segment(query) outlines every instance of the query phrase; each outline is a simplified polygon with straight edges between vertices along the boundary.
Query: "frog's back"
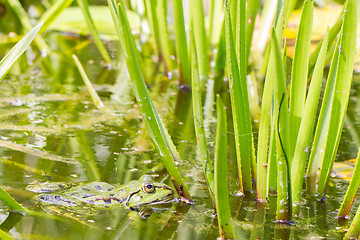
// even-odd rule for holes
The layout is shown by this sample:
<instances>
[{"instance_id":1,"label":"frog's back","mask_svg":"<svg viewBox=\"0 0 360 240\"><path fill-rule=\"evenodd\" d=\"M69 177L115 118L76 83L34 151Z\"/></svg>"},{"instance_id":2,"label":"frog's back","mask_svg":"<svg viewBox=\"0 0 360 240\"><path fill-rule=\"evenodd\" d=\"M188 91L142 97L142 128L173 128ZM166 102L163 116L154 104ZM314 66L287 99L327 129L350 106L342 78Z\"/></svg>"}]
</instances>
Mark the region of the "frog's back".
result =
<instances>
[{"instance_id":1,"label":"frog's back","mask_svg":"<svg viewBox=\"0 0 360 240\"><path fill-rule=\"evenodd\" d=\"M35 181L30 183L26 186L26 190L37 193L45 193L56 192L68 189L74 186L75 185L74 183L62 182L43 182Z\"/></svg>"},{"instance_id":2,"label":"frog's back","mask_svg":"<svg viewBox=\"0 0 360 240\"><path fill-rule=\"evenodd\" d=\"M111 184L103 182L75 183L55 182L34 182L29 184L26 188L29 191L37 193L43 193L35 197L40 203L50 205L57 205L61 206L70 207L80 206L85 204L89 204L94 206L103 207L107 207L111 205L116 205L123 202L127 199L128 193L123 189Z\"/></svg>"}]
</instances>

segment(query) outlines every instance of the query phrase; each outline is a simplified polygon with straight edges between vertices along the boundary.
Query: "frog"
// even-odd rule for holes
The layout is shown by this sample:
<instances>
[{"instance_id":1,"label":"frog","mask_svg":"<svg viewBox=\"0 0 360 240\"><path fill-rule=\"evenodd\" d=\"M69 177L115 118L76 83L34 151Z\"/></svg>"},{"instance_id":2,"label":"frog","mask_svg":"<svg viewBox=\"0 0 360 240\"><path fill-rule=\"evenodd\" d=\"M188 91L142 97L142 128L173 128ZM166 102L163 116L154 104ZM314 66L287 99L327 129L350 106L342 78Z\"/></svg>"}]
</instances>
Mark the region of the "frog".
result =
<instances>
[{"instance_id":1,"label":"frog","mask_svg":"<svg viewBox=\"0 0 360 240\"><path fill-rule=\"evenodd\" d=\"M154 182L153 178L149 175L145 175L138 180L134 180L125 185L113 184L102 182L83 182L79 183L57 182L39 182L37 181L29 183L26 188L27 190L36 193L40 193L34 197L41 206L48 206L72 209L88 209L92 208L99 209L109 208L115 206L124 206L127 208L132 210L142 208L145 206L170 202L174 199L174 191L166 184Z\"/></svg>"}]
</instances>

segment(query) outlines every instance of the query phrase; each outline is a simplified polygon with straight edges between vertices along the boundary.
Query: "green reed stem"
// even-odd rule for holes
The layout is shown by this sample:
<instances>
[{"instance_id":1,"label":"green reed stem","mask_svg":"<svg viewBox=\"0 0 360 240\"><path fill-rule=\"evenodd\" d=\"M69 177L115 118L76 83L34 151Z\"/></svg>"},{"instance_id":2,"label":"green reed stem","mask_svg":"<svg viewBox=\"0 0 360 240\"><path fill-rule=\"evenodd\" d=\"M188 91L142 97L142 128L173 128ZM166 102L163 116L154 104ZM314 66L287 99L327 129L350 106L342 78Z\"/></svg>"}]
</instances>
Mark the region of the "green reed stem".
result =
<instances>
[{"instance_id":1,"label":"green reed stem","mask_svg":"<svg viewBox=\"0 0 360 240\"><path fill-rule=\"evenodd\" d=\"M93 40L100 53L104 60L108 63L110 63L111 60L109 55L104 45L99 36L100 36L95 26L90 14L89 10L88 1L86 0L77 0L77 2L83 14Z\"/></svg>"},{"instance_id":2,"label":"green reed stem","mask_svg":"<svg viewBox=\"0 0 360 240\"><path fill-rule=\"evenodd\" d=\"M40 31L39 34L42 34L55 19L59 16L61 12L69 6L71 5L74 0L57 0L52 6L43 13L37 23L44 22L44 26L43 27Z\"/></svg>"},{"instance_id":3,"label":"green reed stem","mask_svg":"<svg viewBox=\"0 0 360 240\"><path fill-rule=\"evenodd\" d=\"M161 49L163 61L164 61L165 69L168 72L172 71L174 68L171 58L172 50L169 38L168 26L167 21L167 0L157 0L157 5L156 10L158 21L159 38Z\"/></svg>"},{"instance_id":4,"label":"green reed stem","mask_svg":"<svg viewBox=\"0 0 360 240\"><path fill-rule=\"evenodd\" d=\"M277 76L276 73L275 51L272 47L270 55L268 66L266 74L266 79L264 87L261 108L261 114L259 128L259 132L257 154L257 201L265 203L267 198L268 190L267 186L269 185L268 180L267 174L271 174L267 170L267 166L269 166L274 174L274 161L270 161L271 159L274 160L274 156L270 154L277 148L273 144L275 141L275 136L278 133L274 131L273 126L270 130L270 125L274 126L274 124L271 124L271 118L274 118L273 122L278 121L273 117L272 106L273 90L275 81ZM276 31L277 39L283 39L283 29L284 15L281 13L276 26ZM269 139L270 135L273 140L269 143ZM268 157L268 146L270 146L270 151ZM283 5L282 12L285 12L285 7Z\"/></svg>"},{"instance_id":5,"label":"green reed stem","mask_svg":"<svg viewBox=\"0 0 360 240\"><path fill-rule=\"evenodd\" d=\"M302 115L302 117L297 140L295 148L294 157L291 170L293 191L292 194L293 199L293 203L295 206L295 212L298 212L300 203L305 171L306 166L311 147L316 119L320 96L322 82L328 43L328 39L329 35L326 34L320 51L318 57L314 70L312 79L310 85L305 104L303 112L307 113Z\"/></svg>"},{"instance_id":6,"label":"green reed stem","mask_svg":"<svg viewBox=\"0 0 360 240\"><path fill-rule=\"evenodd\" d=\"M216 209L219 227L220 236L224 239L234 239L235 237L230 208L229 201L228 180L228 176L227 135L227 122L225 109L221 99L219 95L217 95L217 102L216 106L217 114L217 126L214 167L215 173L214 179L215 187L215 191Z\"/></svg>"},{"instance_id":7,"label":"green reed stem","mask_svg":"<svg viewBox=\"0 0 360 240\"><path fill-rule=\"evenodd\" d=\"M353 172L352 178L341 206L338 212L338 218L343 218L347 217L349 213L354 200L360 184L360 178L357 176L360 176L360 149L359 147L358 155L356 160L356 164L355 169Z\"/></svg>"},{"instance_id":8,"label":"green reed stem","mask_svg":"<svg viewBox=\"0 0 360 240\"><path fill-rule=\"evenodd\" d=\"M119 37L123 50L131 82L143 119L146 124L153 141L161 157L165 167L172 178L173 183L178 193L186 198L190 198L190 195L184 182L174 163L176 161L181 162L180 157L169 135L162 122L149 93L141 72L136 53L133 39L123 6L120 2L118 8L118 28Z\"/></svg>"},{"instance_id":9,"label":"green reed stem","mask_svg":"<svg viewBox=\"0 0 360 240\"><path fill-rule=\"evenodd\" d=\"M215 61L214 72L214 93L218 93L221 88L223 88L224 83L224 79L226 60L226 47L225 28L225 23L223 23L223 26L221 32L220 40L217 48L217 52Z\"/></svg>"},{"instance_id":10,"label":"green reed stem","mask_svg":"<svg viewBox=\"0 0 360 240\"><path fill-rule=\"evenodd\" d=\"M28 16L26 12L19 1L17 0L9 0L7 1L14 12L20 21L23 26L24 29L29 32L33 29L33 25L32 25ZM37 36L36 36L34 41L40 50L45 50L48 54L52 51L51 50L43 38L39 35Z\"/></svg>"},{"instance_id":11,"label":"green reed stem","mask_svg":"<svg viewBox=\"0 0 360 240\"><path fill-rule=\"evenodd\" d=\"M350 227L344 237L343 240L348 240L359 239L360 233L360 207L359 207L353 220Z\"/></svg>"},{"instance_id":12,"label":"green reed stem","mask_svg":"<svg viewBox=\"0 0 360 240\"><path fill-rule=\"evenodd\" d=\"M331 27L328 33L328 45L330 45L335 41L337 36L341 29L342 23L343 25L344 11L342 11L334 25ZM318 57L318 55L322 46L324 39L324 37L318 44L316 48L312 53L310 56L309 61L309 71L312 72L313 70Z\"/></svg>"},{"instance_id":13,"label":"green reed stem","mask_svg":"<svg viewBox=\"0 0 360 240\"><path fill-rule=\"evenodd\" d=\"M329 71L322 105L321 106L320 112L312 145L312 149L309 160L307 170L307 188L310 193L314 194L316 191L316 184L318 181L318 171L323 163L326 145L329 132L329 125L331 116L331 112L332 104L334 96L336 75L339 55L339 51L335 50L334 49L333 54L332 63ZM338 45L340 38L337 42Z\"/></svg>"},{"instance_id":14,"label":"green reed stem","mask_svg":"<svg viewBox=\"0 0 360 240\"><path fill-rule=\"evenodd\" d=\"M220 40L222 34L221 33L223 28L224 16L224 2L221 0L211 0L209 9L210 23L208 41L209 44L211 49L217 46Z\"/></svg>"},{"instance_id":15,"label":"green reed stem","mask_svg":"<svg viewBox=\"0 0 360 240\"><path fill-rule=\"evenodd\" d=\"M246 26L246 39L245 37L246 48L245 53L246 51L246 61L247 63L250 55L250 50L252 43L253 34L254 30L255 21L259 8L260 4L260 0L250 0L252 1L247 1L246 16L246 22L245 20Z\"/></svg>"},{"instance_id":16,"label":"green reed stem","mask_svg":"<svg viewBox=\"0 0 360 240\"><path fill-rule=\"evenodd\" d=\"M234 126L235 139L238 168L240 182L240 190L241 194L245 190L252 190L252 174L251 164L254 159L254 151L252 131L250 115L249 104L247 89L246 76L244 76L244 70L246 75L246 71L244 69L240 69L241 73L240 75L237 59L234 40L233 36L232 25L229 6L226 6L225 24L226 40L226 49L228 73L229 85ZM243 68L244 64L240 67Z\"/></svg>"},{"instance_id":17,"label":"green reed stem","mask_svg":"<svg viewBox=\"0 0 360 240\"><path fill-rule=\"evenodd\" d=\"M289 149L289 123L286 82L285 77L281 52L278 40L277 40L275 31L273 28L271 39L271 47L274 52L275 69L277 73L274 88L274 116L275 116L273 124L275 131L278 170L277 175L278 182L277 187L277 191L278 195L277 200L277 221L289 221L291 214L291 194L290 171L288 155Z\"/></svg>"},{"instance_id":18,"label":"green reed stem","mask_svg":"<svg viewBox=\"0 0 360 240\"><path fill-rule=\"evenodd\" d=\"M318 184L317 193L321 195L325 194L326 187L328 182L335 158L337 149L339 144L343 125L348 103L350 92L356 46L357 24L357 0L348 0L346 6L343 27L339 46L337 44L337 51L339 51L339 56L334 95L333 106L332 106L329 130L323 163Z\"/></svg>"},{"instance_id":19,"label":"green reed stem","mask_svg":"<svg viewBox=\"0 0 360 240\"><path fill-rule=\"evenodd\" d=\"M0 80L2 80L12 67L18 59L24 52L29 46L36 36L42 27L43 23L42 21L41 23L36 26L23 37L6 55L0 62Z\"/></svg>"},{"instance_id":20,"label":"green reed stem","mask_svg":"<svg viewBox=\"0 0 360 240\"><path fill-rule=\"evenodd\" d=\"M93 86L84 69L82 65L76 55L72 55L73 58L78 69L85 84L92 99L94 104L97 108L103 108L104 106L101 100Z\"/></svg>"},{"instance_id":21,"label":"green reed stem","mask_svg":"<svg viewBox=\"0 0 360 240\"><path fill-rule=\"evenodd\" d=\"M174 16L175 30L175 40L177 59L180 76L180 80L185 84L190 84L190 78L191 80L190 73L190 66L188 53L188 49L186 35L183 9L182 0L176 0L172 1L174 13L173 11Z\"/></svg>"},{"instance_id":22,"label":"green reed stem","mask_svg":"<svg viewBox=\"0 0 360 240\"><path fill-rule=\"evenodd\" d=\"M199 150L199 154L201 161L205 178L206 179L210 194L214 202L214 178L213 167L211 163L210 158L208 151L207 143L204 124L203 110L201 92L201 83L199 75L198 60L196 49L196 46L193 33L191 31L190 38L191 58L192 80L192 98L193 114L193 118L195 129L196 137L198 145Z\"/></svg>"},{"instance_id":23,"label":"green reed stem","mask_svg":"<svg viewBox=\"0 0 360 240\"><path fill-rule=\"evenodd\" d=\"M4 203L14 211L18 211L22 213L26 213L28 211L13 198L4 190L0 186L0 198L3 203Z\"/></svg>"},{"instance_id":24,"label":"green reed stem","mask_svg":"<svg viewBox=\"0 0 360 240\"><path fill-rule=\"evenodd\" d=\"M158 24L158 20L157 16L156 7L158 4L158 0L145 0L145 7L147 14L148 20L151 30L151 32L155 40L159 56L163 57L162 56L162 47L160 44L159 29Z\"/></svg>"},{"instance_id":25,"label":"green reed stem","mask_svg":"<svg viewBox=\"0 0 360 240\"><path fill-rule=\"evenodd\" d=\"M300 23L295 46L295 50L293 63L292 68L292 73L290 91L290 107L289 112L290 134L290 144L291 148L289 154L289 159L292 161L297 139L301 120L303 112L305 101L307 84L308 70L308 64L311 36L313 17L313 1L309 0L304 2ZM300 159L295 159L293 160L297 161Z\"/></svg>"},{"instance_id":26,"label":"green reed stem","mask_svg":"<svg viewBox=\"0 0 360 240\"><path fill-rule=\"evenodd\" d=\"M205 29L204 16L204 12L202 0L195 0L190 2L190 6L191 16L194 33L198 59L200 77L202 89L207 81L209 72L209 59L207 39Z\"/></svg>"}]
</instances>

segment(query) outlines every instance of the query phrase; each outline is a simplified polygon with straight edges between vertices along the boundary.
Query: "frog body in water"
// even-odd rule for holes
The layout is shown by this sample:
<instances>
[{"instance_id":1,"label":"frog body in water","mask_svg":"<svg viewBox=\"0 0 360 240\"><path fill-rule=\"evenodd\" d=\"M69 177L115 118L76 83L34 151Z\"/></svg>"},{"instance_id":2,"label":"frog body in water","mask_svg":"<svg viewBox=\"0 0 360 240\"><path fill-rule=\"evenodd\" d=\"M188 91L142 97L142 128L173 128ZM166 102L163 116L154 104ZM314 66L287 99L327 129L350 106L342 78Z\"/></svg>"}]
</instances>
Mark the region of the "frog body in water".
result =
<instances>
[{"instance_id":1,"label":"frog body in water","mask_svg":"<svg viewBox=\"0 0 360 240\"><path fill-rule=\"evenodd\" d=\"M138 180L132 181L125 185L110 184L103 182L75 183L53 182L32 182L25 188L29 191L42 194L37 195L36 198L42 206L47 206L47 205L70 208L75 208L82 209L91 207L100 208L106 208L114 206L119 206L123 205L127 208L132 209L149 205L164 203L168 202L174 198L174 191L168 186L162 183L157 183L153 181L152 177L146 175Z\"/></svg>"}]
</instances>

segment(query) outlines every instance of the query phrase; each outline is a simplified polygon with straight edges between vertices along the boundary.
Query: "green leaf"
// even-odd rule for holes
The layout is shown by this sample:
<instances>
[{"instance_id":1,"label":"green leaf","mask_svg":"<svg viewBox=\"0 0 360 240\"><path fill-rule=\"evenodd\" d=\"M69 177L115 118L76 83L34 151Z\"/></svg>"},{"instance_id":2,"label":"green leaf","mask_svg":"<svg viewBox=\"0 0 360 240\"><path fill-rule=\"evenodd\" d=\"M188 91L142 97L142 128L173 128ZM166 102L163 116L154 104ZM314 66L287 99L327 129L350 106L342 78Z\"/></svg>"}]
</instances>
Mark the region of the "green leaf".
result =
<instances>
[{"instance_id":1,"label":"green leaf","mask_svg":"<svg viewBox=\"0 0 360 240\"><path fill-rule=\"evenodd\" d=\"M17 60L29 46L41 28L43 24L43 22L36 26L19 41L7 54L1 61L0 64L0 80L2 80L7 73Z\"/></svg>"},{"instance_id":2,"label":"green leaf","mask_svg":"<svg viewBox=\"0 0 360 240\"><path fill-rule=\"evenodd\" d=\"M355 169L353 172L352 178L349 186L340 208L338 212L338 218L345 218L347 217L349 213L354 200L360 184L360 178L358 177L360 174L360 147L358 151L358 156L357 156Z\"/></svg>"},{"instance_id":3,"label":"green leaf","mask_svg":"<svg viewBox=\"0 0 360 240\"><path fill-rule=\"evenodd\" d=\"M215 191L216 209L219 227L220 236L224 239L234 239L235 236L234 233L229 202L228 178L227 145L227 122L225 109L223 104L219 95L217 95L217 102L216 106L217 112L217 127L215 153L214 169L215 173L214 179L215 185Z\"/></svg>"},{"instance_id":4,"label":"green leaf","mask_svg":"<svg viewBox=\"0 0 360 240\"><path fill-rule=\"evenodd\" d=\"M208 47L206 33L205 31L204 14L203 4L201 0L190 1L191 8L190 6L192 26L194 33L198 59L200 77L202 89L203 89L208 77L209 71L209 64Z\"/></svg>"},{"instance_id":5,"label":"green leaf","mask_svg":"<svg viewBox=\"0 0 360 240\"><path fill-rule=\"evenodd\" d=\"M233 118L234 131L235 135L236 152L240 182L240 192L252 189L252 173L251 164L255 157L254 151L252 130L249 106L246 78L241 78L239 67L236 55L235 45L233 37L232 23L231 19L229 5L226 8L225 24L226 28L226 48L227 62L229 85ZM244 74L244 69L242 69L242 74ZM241 68L247 67L242 65Z\"/></svg>"},{"instance_id":6,"label":"green leaf","mask_svg":"<svg viewBox=\"0 0 360 240\"><path fill-rule=\"evenodd\" d=\"M84 69L82 65L76 55L72 55L73 58L78 69L85 84L92 99L94 104L97 108L103 108L104 106L101 100L93 86Z\"/></svg>"},{"instance_id":7,"label":"green leaf","mask_svg":"<svg viewBox=\"0 0 360 240\"><path fill-rule=\"evenodd\" d=\"M8 0L7 2L10 6L21 23L24 29L29 32L33 29L33 25L32 25L28 15L25 10L22 6L19 0ZM35 38L35 42L39 49L41 50L45 50L47 54L51 52L51 50L43 38L40 35Z\"/></svg>"},{"instance_id":8,"label":"green leaf","mask_svg":"<svg viewBox=\"0 0 360 240\"><path fill-rule=\"evenodd\" d=\"M317 191L318 194L323 195L325 192L330 175L331 169L332 169L340 139L348 103L351 85L356 47L357 23L357 0L348 0L346 7L342 33L341 38L336 50L339 51L338 66L336 74L336 79L333 104L331 111L331 116L329 126L329 132L326 145L323 164L321 170Z\"/></svg>"},{"instance_id":9,"label":"green leaf","mask_svg":"<svg viewBox=\"0 0 360 240\"><path fill-rule=\"evenodd\" d=\"M318 57L315 67L304 109L304 113L302 117L297 140L295 148L294 157L292 164L291 174L292 182L292 190L293 204L298 208L300 203L304 177L305 169L311 147L311 142L313 138L314 127L318 108L320 95L323 76L323 71L325 63L326 56L328 43L328 39L329 35L326 34L321 48Z\"/></svg>"},{"instance_id":10,"label":"green leaf","mask_svg":"<svg viewBox=\"0 0 360 240\"><path fill-rule=\"evenodd\" d=\"M266 75L261 107L261 114L259 128L259 132L257 154L257 200L260 202L266 202L268 188L267 187L269 184L267 180L270 173L265 166L274 167L274 161L268 161L268 148L270 135L272 140L276 140L274 139L275 133L273 127L270 132L271 118L273 117L272 106L273 90L277 72L276 71L275 53L275 49L271 48L270 56L267 70ZM283 30L284 14L279 14L280 18L278 19L276 27L276 31L277 39L283 39ZM271 144L275 141L272 141L270 145L270 151L273 151L277 148ZM274 160L273 155L269 154L269 159ZM283 6L282 11L283 13L285 10L285 6ZM273 174L275 169L273 167L271 170Z\"/></svg>"},{"instance_id":11,"label":"green leaf","mask_svg":"<svg viewBox=\"0 0 360 240\"><path fill-rule=\"evenodd\" d=\"M122 3L119 3L117 16L118 20L117 26L119 27L118 31L121 44L124 51L124 54L131 82L143 119L146 124L152 139L160 155L166 169L171 177L175 187L178 193L183 193L182 195L186 198L190 198L190 195L185 184L180 174L175 166L175 161L180 162L182 161L168 133L163 124L151 98L141 72L136 53L134 43Z\"/></svg>"},{"instance_id":12,"label":"green leaf","mask_svg":"<svg viewBox=\"0 0 360 240\"><path fill-rule=\"evenodd\" d=\"M65 9L69 6L71 5L74 0L56 0L54 4L52 4L50 8L45 11L41 16L41 17L38 22L44 22L43 28L40 30L40 34L42 34L48 27L63 11Z\"/></svg>"},{"instance_id":13,"label":"green leaf","mask_svg":"<svg viewBox=\"0 0 360 240\"><path fill-rule=\"evenodd\" d=\"M194 123L197 142L198 144L199 154L201 161L205 178L212 198L214 201L214 179L213 168L210 159L208 151L206 136L205 132L203 110L201 92L201 84L199 74L198 61L195 43L194 36L191 31L190 37L191 57L192 81L192 93L193 115L193 119Z\"/></svg>"},{"instance_id":14,"label":"green leaf","mask_svg":"<svg viewBox=\"0 0 360 240\"><path fill-rule=\"evenodd\" d=\"M185 84L189 84L190 82L190 66L188 53L188 49L186 35L184 19L183 6L182 0L174 0L172 3L174 12L173 13L174 15L175 39L176 52L179 70L180 76L180 80Z\"/></svg>"},{"instance_id":15,"label":"green leaf","mask_svg":"<svg viewBox=\"0 0 360 240\"><path fill-rule=\"evenodd\" d=\"M172 50L172 46L170 42L169 35L167 20L167 0L157 0L156 12L157 14L158 21L159 36L160 44L160 48L164 62L166 71L170 72L174 69L173 65L173 61L171 60Z\"/></svg>"},{"instance_id":16,"label":"green leaf","mask_svg":"<svg viewBox=\"0 0 360 240\"><path fill-rule=\"evenodd\" d=\"M110 63L111 60L109 55L104 45L99 36L99 34L95 26L89 11L89 8L87 0L77 0L77 2L82 12L90 32L93 40L100 53L104 60L108 63Z\"/></svg>"},{"instance_id":17,"label":"green leaf","mask_svg":"<svg viewBox=\"0 0 360 240\"><path fill-rule=\"evenodd\" d=\"M317 124L313 142L307 170L307 188L310 193L316 193L316 184L318 181L318 169L320 169L322 163L323 163L325 151L323 150L326 148L328 133L329 135L329 126L331 115L332 101L334 94L335 88L335 84L337 68L338 64L339 53L336 49L332 51L333 53L332 64L331 64L328 76L324 95ZM337 41L337 45L340 43Z\"/></svg>"},{"instance_id":18,"label":"green leaf","mask_svg":"<svg viewBox=\"0 0 360 240\"><path fill-rule=\"evenodd\" d=\"M288 155L289 149L289 135L287 94L285 77L284 73L282 57L278 40L274 28L271 37L271 47L274 53L275 69L277 74L274 89L274 119L273 124L275 131L278 170L277 177L278 184L277 185L277 220L282 221L289 221L291 214L291 188L289 171L290 172Z\"/></svg>"},{"instance_id":19,"label":"green leaf","mask_svg":"<svg viewBox=\"0 0 360 240\"><path fill-rule=\"evenodd\" d=\"M304 4L301 16L300 24L296 40L294 58L292 68L292 73L290 91L290 108L289 112L290 134L290 147L289 158L292 162L301 120L305 103L307 83L308 71L309 49L310 51L311 34L313 19L313 0L309 0L304 2Z\"/></svg>"},{"instance_id":20,"label":"green leaf","mask_svg":"<svg viewBox=\"0 0 360 240\"><path fill-rule=\"evenodd\" d=\"M28 211L14 199L4 190L0 187L0 198L3 203L4 203L13 210L16 211L18 211L22 213L26 213Z\"/></svg>"}]
</instances>

